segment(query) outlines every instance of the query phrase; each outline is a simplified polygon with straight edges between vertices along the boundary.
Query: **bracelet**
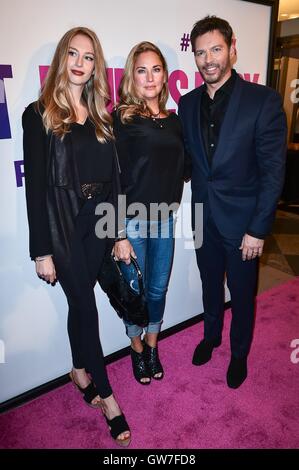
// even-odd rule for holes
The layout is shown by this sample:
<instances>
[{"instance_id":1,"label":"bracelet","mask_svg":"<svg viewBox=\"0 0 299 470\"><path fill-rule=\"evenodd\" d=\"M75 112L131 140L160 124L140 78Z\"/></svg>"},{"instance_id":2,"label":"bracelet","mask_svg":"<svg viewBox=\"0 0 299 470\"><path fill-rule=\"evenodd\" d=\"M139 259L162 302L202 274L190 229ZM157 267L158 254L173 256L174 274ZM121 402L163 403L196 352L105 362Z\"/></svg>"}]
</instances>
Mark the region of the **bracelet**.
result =
<instances>
[{"instance_id":1,"label":"bracelet","mask_svg":"<svg viewBox=\"0 0 299 470\"><path fill-rule=\"evenodd\" d=\"M127 236L123 235L125 236L115 238L114 241L114 242L123 241L121 240L126 240L127 238Z\"/></svg>"},{"instance_id":2,"label":"bracelet","mask_svg":"<svg viewBox=\"0 0 299 470\"><path fill-rule=\"evenodd\" d=\"M45 260L46 259L49 257L52 257L51 253L50 255L46 255L38 257L35 258L35 260L36 262Z\"/></svg>"}]
</instances>

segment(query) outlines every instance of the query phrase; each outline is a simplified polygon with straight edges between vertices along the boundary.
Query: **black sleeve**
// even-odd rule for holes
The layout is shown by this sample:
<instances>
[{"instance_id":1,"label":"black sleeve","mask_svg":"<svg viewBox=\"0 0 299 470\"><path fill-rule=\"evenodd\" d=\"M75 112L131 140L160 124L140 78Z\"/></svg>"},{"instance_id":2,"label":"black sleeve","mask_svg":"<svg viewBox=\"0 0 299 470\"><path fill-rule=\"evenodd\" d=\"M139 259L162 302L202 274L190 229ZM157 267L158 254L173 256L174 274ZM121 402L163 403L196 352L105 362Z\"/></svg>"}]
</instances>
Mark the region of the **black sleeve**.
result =
<instances>
[{"instance_id":1,"label":"black sleeve","mask_svg":"<svg viewBox=\"0 0 299 470\"><path fill-rule=\"evenodd\" d=\"M113 181L112 185L113 200L115 212L115 240L117 241L126 238L126 229L125 220L126 210L124 200L124 196L122 193L120 177L121 171L117 149L115 144L113 141L113 175L112 179Z\"/></svg>"},{"instance_id":2,"label":"black sleeve","mask_svg":"<svg viewBox=\"0 0 299 470\"><path fill-rule=\"evenodd\" d=\"M23 136L24 162L26 193L27 212L29 228L29 248L31 260L37 258L35 257L53 253L51 239L46 201L47 179L46 150L46 135L40 114L35 109L33 103L27 107L22 116Z\"/></svg>"}]
</instances>

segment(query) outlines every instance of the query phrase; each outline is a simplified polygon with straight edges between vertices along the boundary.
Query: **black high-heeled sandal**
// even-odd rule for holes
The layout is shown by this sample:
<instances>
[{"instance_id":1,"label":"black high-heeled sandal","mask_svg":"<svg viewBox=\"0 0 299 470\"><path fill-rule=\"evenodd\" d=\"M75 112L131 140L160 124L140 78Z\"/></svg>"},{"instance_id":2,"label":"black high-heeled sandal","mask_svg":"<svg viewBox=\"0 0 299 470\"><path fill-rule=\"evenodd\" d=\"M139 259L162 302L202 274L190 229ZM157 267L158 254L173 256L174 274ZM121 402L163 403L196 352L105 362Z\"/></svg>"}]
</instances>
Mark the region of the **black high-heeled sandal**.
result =
<instances>
[{"instance_id":1,"label":"black high-heeled sandal","mask_svg":"<svg viewBox=\"0 0 299 470\"><path fill-rule=\"evenodd\" d=\"M83 388L78 385L75 381L74 378L72 370L69 374L69 376L73 384L76 388L83 396L83 398L87 405L93 408L97 409L101 407L100 401L97 405L92 403L93 399L97 397L99 395L93 382L90 382L90 383L87 387Z\"/></svg>"},{"instance_id":2,"label":"black high-heeled sandal","mask_svg":"<svg viewBox=\"0 0 299 470\"><path fill-rule=\"evenodd\" d=\"M156 380L161 380L164 376L164 371L161 363L159 357L158 350L158 346L154 347L150 347L145 341L143 342L144 346L144 356L146 365L151 377ZM161 375L157 377L158 376L155 375L160 373Z\"/></svg>"},{"instance_id":3,"label":"black high-heeled sandal","mask_svg":"<svg viewBox=\"0 0 299 470\"><path fill-rule=\"evenodd\" d=\"M129 437L125 439L122 439L118 438L119 435L126 432L130 432L130 428L127 422L123 413L121 415L117 416L110 420L105 416L104 411L103 413L107 423L110 430L111 437L115 440L115 442L121 446L126 447L130 444L131 440L131 432Z\"/></svg>"},{"instance_id":4,"label":"black high-heeled sandal","mask_svg":"<svg viewBox=\"0 0 299 470\"><path fill-rule=\"evenodd\" d=\"M150 381L150 375L146 366L146 364L143 351L140 353L136 352L131 346L130 350L132 363L133 373L135 378L137 382L143 385L149 385L151 380ZM146 379L145 378L149 379L148 381L142 381L142 379Z\"/></svg>"}]
</instances>

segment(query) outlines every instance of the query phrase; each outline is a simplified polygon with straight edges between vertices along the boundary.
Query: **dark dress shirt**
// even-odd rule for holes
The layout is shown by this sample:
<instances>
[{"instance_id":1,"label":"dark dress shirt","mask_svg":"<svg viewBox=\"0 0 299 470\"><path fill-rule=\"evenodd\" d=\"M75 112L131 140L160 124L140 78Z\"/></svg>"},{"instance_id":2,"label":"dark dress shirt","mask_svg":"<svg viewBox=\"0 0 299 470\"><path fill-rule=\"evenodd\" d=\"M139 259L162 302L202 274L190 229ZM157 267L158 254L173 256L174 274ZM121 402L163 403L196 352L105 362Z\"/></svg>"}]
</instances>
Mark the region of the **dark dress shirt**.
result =
<instances>
[{"instance_id":1,"label":"dark dress shirt","mask_svg":"<svg viewBox=\"0 0 299 470\"><path fill-rule=\"evenodd\" d=\"M211 167L213 156L217 146L220 132L229 101L236 79L236 72L232 68L232 75L216 92L212 100L207 92L207 88L205 83L201 103L201 129L203 142L209 164Z\"/></svg>"}]
</instances>

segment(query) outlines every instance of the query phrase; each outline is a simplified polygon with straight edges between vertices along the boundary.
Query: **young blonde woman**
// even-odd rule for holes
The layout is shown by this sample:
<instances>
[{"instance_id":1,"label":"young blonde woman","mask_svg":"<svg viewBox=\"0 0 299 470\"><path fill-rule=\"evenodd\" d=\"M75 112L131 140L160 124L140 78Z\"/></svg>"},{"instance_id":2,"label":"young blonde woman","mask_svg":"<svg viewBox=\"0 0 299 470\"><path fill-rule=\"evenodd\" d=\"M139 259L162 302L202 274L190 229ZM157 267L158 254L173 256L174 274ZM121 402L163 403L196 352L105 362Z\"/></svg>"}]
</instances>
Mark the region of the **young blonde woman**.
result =
<instances>
[{"instance_id":1,"label":"young blonde woman","mask_svg":"<svg viewBox=\"0 0 299 470\"><path fill-rule=\"evenodd\" d=\"M101 216L95 216L95 206L102 202L115 202L118 174L114 150L111 118L106 109L108 98L108 88L102 49L96 34L83 26L70 30L63 36L58 45L39 99L27 107L23 115L24 143L24 158L26 182L26 194L30 239L30 256L35 262L37 275L46 282L53 283L58 280L66 296L69 308L68 319L68 330L73 362L71 378L82 394L87 404L102 409L112 436L118 444L125 446L130 443L130 432L128 424L113 395L106 372L101 344L99 339L98 314L94 292L94 287L106 250L111 250L115 240L105 235L95 236L95 225ZM122 243L130 255L128 240L115 242L122 248Z\"/></svg>"},{"instance_id":2,"label":"young blonde woman","mask_svg":"<svg viewBox=\"0 0 299 470\"><path fill-rule=\"evenodd\" d=\"M166 296L174 251L174 213L178 206L182 191L184 174L186 178L188 167L185 162L181 124L177 115L166 110L166 104L168 97L168 74L166 61L158 47L147 41L138 44L131 50L127 59L119 92L120 99L118 109L113 113L115 135L121 169L121 181L122 191L126 196L128 209L133 203L137 209L136 218L133 213L127 215L126 226L128 239L133 247L145 281L145 289L149 313L149 325L144 330L135 324L125 323L127 334L131 341L131 356L134 376L139 383L147 386L152 379L161 380L165 373L159 357L157 343L164 313ZM124 265L123 270L128 279L135 275L130 265ZM165 211L161 213L156 212L157 205L164 204ZM138 283L133 283L137 290Z\"/></svg>"}]
</instances>

